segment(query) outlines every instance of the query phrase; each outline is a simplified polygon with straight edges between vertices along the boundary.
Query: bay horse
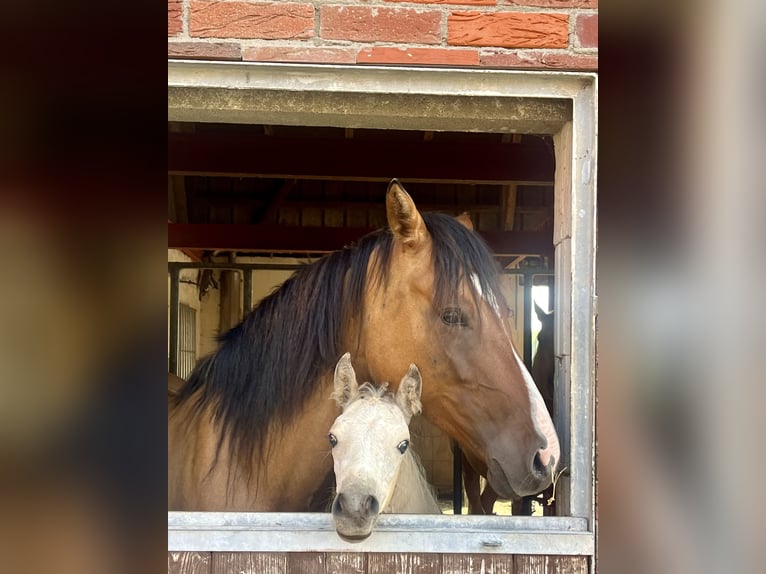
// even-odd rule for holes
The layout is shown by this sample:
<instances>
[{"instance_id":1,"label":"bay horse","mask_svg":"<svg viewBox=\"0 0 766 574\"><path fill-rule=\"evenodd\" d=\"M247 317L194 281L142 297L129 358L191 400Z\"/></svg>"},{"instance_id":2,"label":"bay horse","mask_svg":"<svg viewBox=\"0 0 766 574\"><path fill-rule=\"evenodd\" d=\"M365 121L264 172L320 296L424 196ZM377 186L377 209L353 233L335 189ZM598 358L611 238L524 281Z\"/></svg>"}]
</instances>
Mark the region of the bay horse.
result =
<instances>
[{"instance_id":1,"label":"bay horse","mask_svg":"<svg viewBox=\"0 0 766 574\"><path fill-rule=\"evenodd\" d=\"M501 294L496 263L484 242L455 218L442 214L421 214L400 182L392 179L386 193L387 228L369 234L352 245L303 267L263 300L240 323L221 337L218 350L198 362L187 383L169 399L168 440L168 501L170 510L307 511L333 469L326 448L326 431L339 414L337 406L326 398L332 390L334 366L344 350L352 350L358 375L366 381L393 381L413 363L418 364L423 380L422 398L423 416L463 446L470 461L502 497L537 493L548 485L560 455L558 437L539 393L511 342L507 306Z\"/></svg>"},{"instance_id":2,"label":"bay horse","mask_svg":"<svg viewBox=\"0 0 766 574\"><path fill-rule=\"evenodd\" d=\"M331 427L328 438L331 445L336 485L336 493L332 506L332 513L337 532L342 539L352 542L364 540L370 535L380 513L423 514L440 514L438 502L419 462L410 445L409 423L412 417L421 412L422 379L418 369L413 363L401 380L395 394L388 390L388 382L376 387L368 382L358 385L349 353L345 353L335 368L333 397L342 411Z\"/></svg>"},{"instance_id":3,"label":"bay horse","mask_svg":"<svg viewBox=\"0 0 766 574\"><path fill-rule=\"evenodd\" d=\"M554 347L554 312L546 313L535 301L534 306L536 315L541 324L537 337L538 345L532 363L530 373L540 392L549 413L553 413L554 375L555 364ZM462 467L463 471L463 479L470 514L493 514L494 504L499 497L489 484L485 484L484 489L481 489L481 476L472 467L464 458ZM528 511L529 504L523 504L522 499L516 498L512 500L513 515ZM543 503L543 511L545 515L551 514L551 507ZM547 500L553 493L550 485L543 496Z\"/></svg>"}]
</instances>

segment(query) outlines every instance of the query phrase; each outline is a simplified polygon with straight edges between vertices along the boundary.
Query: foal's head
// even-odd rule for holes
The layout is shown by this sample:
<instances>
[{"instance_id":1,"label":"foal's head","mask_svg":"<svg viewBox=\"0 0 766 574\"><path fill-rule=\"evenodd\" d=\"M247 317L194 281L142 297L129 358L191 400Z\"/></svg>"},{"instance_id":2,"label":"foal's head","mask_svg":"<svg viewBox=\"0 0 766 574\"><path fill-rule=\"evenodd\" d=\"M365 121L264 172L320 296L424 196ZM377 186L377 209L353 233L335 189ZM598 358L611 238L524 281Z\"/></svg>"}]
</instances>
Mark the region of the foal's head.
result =
<instances>
[{"instance_id":1,"label":"foal's head","mask_svg":"<svg viewBox=\"0 0 766 574\"><path fill-rule=\"evenodd\" d=\"M402 379L395 395L387 390L387 383L375 388L369 382L359 386L347 352L339 361L335 369L333 397L343 410L330 429L329 440L332 447L337 493L332 506L332 512L338 534L347 541L361 541L369 536L380 512L387 507L394 490L404 456L409 447L410 435L408 425L412 416L421 411L420 397L422 386L420 374L416 366L412 364Z\"/></svg>"}]
</instances>

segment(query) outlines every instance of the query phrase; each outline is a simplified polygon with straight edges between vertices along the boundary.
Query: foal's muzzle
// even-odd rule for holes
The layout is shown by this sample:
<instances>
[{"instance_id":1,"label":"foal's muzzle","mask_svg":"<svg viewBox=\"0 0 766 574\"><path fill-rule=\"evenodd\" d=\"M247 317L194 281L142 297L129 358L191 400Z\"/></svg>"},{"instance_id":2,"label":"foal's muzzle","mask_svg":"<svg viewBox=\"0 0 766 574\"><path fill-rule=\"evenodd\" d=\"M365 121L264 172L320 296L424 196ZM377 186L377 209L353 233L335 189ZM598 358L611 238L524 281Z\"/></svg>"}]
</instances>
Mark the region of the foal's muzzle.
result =
<instances>
[{"instance_id":1,"label":"foal's muzzle","mask_svg":"<svg viewBox=\"0 0 766 574\"><path fill-rule=\"evenodd\" d=\"M353 494L337 493L332 505L332 513L338 535L344 540L350 542L359 542L370 536L375 522L380 512L380 506L376 497L368 494Z\"/></svg>"}]
</instances>

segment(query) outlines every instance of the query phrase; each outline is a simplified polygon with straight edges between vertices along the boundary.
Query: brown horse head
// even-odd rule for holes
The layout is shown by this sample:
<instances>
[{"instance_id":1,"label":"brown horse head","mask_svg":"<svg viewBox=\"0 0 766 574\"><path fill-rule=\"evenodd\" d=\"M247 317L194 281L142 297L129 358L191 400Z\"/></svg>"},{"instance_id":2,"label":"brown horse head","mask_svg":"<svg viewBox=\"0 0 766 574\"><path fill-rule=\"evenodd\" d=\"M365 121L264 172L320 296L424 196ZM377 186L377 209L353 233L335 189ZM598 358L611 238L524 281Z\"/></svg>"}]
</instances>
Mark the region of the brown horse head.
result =
<instances>
[{"instance_id":1,"label":"brown horse head","mask_svg":"<svg viewBox=\"0 0 766 574\"><path fill-rule=\"evenodd\" d=\"M332 468L323 435L338 415L337 407L325 399L333 383L333 368L345 350L353 352L356 372L370 382L398 381L414 362L421 371L423 414L461 445L469 460L502 497L537 493L549 484L559 456L558 439L540 395L512 345L495 261L483 241L467 227L470 221L439 214L420 214L406 191L395 179L389 186L386 203L389 229L373 232L348 247L301 268L278 289L261 301L240 324L221 336L218 350L198 363L185 386L169 390L169 507L174 509L287 511L307 509Z\"/></svg>"},{"instance_id":2,"label":"brown horse head","mask_svg":"<svg viewBox=\"0 0 766 574\"><path fill-rule=\"evenodd\" d=\"M366 289L358 350L358 369L365 363L370 379L396 381L412 362L418 363L423 379L422 399L423 415L460 444L469 460L503 498L537 493L548 486L560 456L558 437L544 402L512 344L506 304L501 293L496 264L484 243L465 223L441 214L420 214L413 201L398 181L393 180L387 189L386 208L392 239L388 250L379 249L371 261L371 272L381 284L380 289Z\"/></svg>"}]
</instances>

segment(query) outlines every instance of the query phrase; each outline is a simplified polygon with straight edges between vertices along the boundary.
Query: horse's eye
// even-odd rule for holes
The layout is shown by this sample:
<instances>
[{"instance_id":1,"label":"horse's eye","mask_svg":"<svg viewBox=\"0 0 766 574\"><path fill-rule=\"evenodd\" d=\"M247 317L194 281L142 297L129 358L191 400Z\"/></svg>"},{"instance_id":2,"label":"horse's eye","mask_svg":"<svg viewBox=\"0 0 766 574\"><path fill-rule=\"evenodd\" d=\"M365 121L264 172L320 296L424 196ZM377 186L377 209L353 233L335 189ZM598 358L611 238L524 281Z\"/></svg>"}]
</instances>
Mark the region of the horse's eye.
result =
<instances>
[{"instance_id":1,"label":"horse's eye","mask_svg":"<svg viewBox=\"0 0 766 574\"><path fill-rule=\"evenodd\" d=\"M404 454L407 450L409 445L409 441L407 440L403 440L397 447L397 448L401 454Z\"/></svg>"},{"instance_id":2,"label":"horse's eye","mask_svg":"<svg viewBox=\"0 0 766 574\"><path fill-rule=\"evenodd\" d=\"M337 445L338 441L336 437L331 432L328 436L329 441L332 447L334 447Z\"/></svg>"},{"instance_id":3,"label":"horse's eye","mask_svg":"<svg viewBox=\"0 0 766 574\"><path fill-rule=\"evenodd\" d=\"M463 313L461 309L456 307L452 307L450 308L445 308L441 313L441 319L446 325L453 326L467 326L467 320Z\"/></svg>"}]
</instances>

